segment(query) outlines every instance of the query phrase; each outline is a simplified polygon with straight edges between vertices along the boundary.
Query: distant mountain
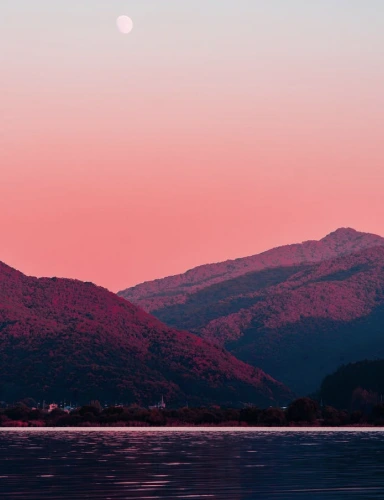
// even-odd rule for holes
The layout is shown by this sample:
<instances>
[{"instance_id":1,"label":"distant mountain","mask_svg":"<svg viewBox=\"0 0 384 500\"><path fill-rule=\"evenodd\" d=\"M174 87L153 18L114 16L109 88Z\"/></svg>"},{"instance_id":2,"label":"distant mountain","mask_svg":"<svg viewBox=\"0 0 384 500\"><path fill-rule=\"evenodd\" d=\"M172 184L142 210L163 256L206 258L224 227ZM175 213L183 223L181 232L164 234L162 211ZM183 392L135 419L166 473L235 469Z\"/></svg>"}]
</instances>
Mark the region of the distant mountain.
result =
<instances>
[{"instance_id":1,"label":"distant mountain","mask_svg":"<svg viewBox=\"0 0 384 500\"><path fill-rule=\"evenodd\" d=\"M170 306L184 303L196 292L215 284L224 282L248 273L272 268L293 266L306 263L314 263L355 252L364 249L384 244L384 238L373 234L359 232L350 228L340 228L319 241L309 241L299 244L295 244L278 247L256 255L218 263L199 266L182 274L152 281L143 283L119 292L119 295L139 306L148 312L155 312Z\"/></svg>"},{"instance_id":2,"label":"distant mountain","mask_svg":"<svg viewBox=\"0 0 384 500\"><path fill-rule=\"evenodd\" d=\"M24 397L44 398L57 401L64 398L85 402L91 399L97 399L145 404L156 402L163 393L167 403L176 404L205 404L212 403L238 405L242 401L265 405L274 400L287 401L291 396L290 391L260 370L237 360L222 348L211 344L192 334L172 329L122 298L90 283L63 279L39 279L28 277L0 262L0 398L10 401Z\"/></svg>"},{"instance_id":3,"label":"distant mountain","mask_svg":"<svg viewBox=\"0 0 384 500\"><path fill-rule=\"evenodd\" d=\"M276 249L249 259L265 268L241 274L209 285L199 284L180 301L181 294L177 295L176 303L153 310L153 314L173 327L187 329L227 349L240 359L261 368L290 387L298 394L305 394L317 390L323 377L337 369L341 364L384 354L384 239L378 236L360 233L350 229L340 229L317 242L310 242ZM144 303L157 300L165 302L171 299L171 292L163 297L146 297L137 302ZM277 254L281 257L274 260L265 257Z\"/></svg>"},{"instance_id":4,"label":"distant mountain","mask_svg":"<svg viewBox=\"0 0 384 500\"><path fill-rule=\"evenodd\" d=\"M295 274L282 283L263 290L254 299L254 304L235 313L211 321L199 332L204 338L215 339L239 358L251 364L256 364L300 394L305 394L317 389L323 377L337 369L341 364L384 356L384 247L375 247L358 253L324 262Z\"/></svg>"}]
</instances>

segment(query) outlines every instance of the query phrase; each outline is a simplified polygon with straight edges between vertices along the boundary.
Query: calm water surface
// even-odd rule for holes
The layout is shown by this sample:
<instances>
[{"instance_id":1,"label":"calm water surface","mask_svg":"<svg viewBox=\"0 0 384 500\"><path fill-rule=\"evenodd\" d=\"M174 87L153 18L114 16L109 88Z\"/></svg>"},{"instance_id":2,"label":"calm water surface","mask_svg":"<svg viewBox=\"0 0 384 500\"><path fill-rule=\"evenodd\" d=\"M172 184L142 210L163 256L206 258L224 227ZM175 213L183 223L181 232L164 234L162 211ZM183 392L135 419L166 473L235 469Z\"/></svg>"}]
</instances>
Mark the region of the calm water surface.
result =
<instances>
[{"instance_id":1,"label":"calm water surface","mask_svg":"<svg viewBox=\"0 0 384 500\"><path fill-rule=\"evenodd\" d=\"M0 431L0 496L1 500L16 499L141 499L211 499L234 500L303 499L384 499L384 432L324 432L208 431L191 432L115 431L109 432L84 430L70 431L16 431Z\"/></svg>"}]
</instances>

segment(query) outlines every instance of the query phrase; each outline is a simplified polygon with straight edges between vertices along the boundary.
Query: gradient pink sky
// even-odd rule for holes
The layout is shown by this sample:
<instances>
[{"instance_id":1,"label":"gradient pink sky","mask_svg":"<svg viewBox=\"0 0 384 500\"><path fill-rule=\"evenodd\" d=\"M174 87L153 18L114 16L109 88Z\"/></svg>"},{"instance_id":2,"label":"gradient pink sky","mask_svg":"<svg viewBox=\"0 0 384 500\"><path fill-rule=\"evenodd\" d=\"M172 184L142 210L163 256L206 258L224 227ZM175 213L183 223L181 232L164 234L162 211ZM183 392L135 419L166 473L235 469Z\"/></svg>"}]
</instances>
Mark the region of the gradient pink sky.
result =
<instances>
[{"instance_id":1,"label":"gradient pink sky","mask_svg":"<svg viewBox=\"0 0 384 500\"><path fill-rule=\"evenodd\" d=\"M0 225L1 231L0 260L30 275L71 277L94 282L116 291L143 281L179 273L197 265L258 253L274 246L322 237L341 225L384 235L384 2L380 0L135 0L83 0L79 2L36 0L0 0ZM117 32L115 21L120 13L132 16L135 29L126 37Z\"/></svg>"}]
</instances>

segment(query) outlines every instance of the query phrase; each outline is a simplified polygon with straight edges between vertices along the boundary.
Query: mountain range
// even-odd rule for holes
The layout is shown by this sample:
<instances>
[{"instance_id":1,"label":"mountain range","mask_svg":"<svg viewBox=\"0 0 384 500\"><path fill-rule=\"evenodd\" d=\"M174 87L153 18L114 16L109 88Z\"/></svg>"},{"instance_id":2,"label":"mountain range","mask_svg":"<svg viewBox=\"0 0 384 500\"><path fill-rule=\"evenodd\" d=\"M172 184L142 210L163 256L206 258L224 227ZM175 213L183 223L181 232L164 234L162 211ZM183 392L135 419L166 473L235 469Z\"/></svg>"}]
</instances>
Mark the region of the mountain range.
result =
<instances>
[{"instance_id":1,"label":"mountain range","mask_svg":"<svg viewBox=\"0 0 384 500\"><path fill-rule=\"evenodd\" d=\"M120 293L173 327L188 330L228 350L241 360L263 369L298 393L303 394L316 390L325 376L334 371L342 364L369 358L384 356L383 340L384 328L384 238L343 227L320 240L281 247L254 256L196 268L182 275L139 285Z\"/></svg>"},{"instance_id":2,"label":"mountain range","mask_svg":"<svg viewBox=\"0 0 384 500\"><path fill-rule=\"evenodd\" d=\"M70 399L80 402L98 399L114 402L121 401L146 405L156 402L162 394L172 405L199 405L216 404L234 406L250 403L264 406L287 403L295 395L305 395L319 388L323 379L344 364L367 359L384 358L384 238L350 229L340 229L319 240L281 247L250 257L199 267L184 274L136 286L117 295L90 283L58 278L32 278L0 262L0 400L14 400L26 397L51 400Z\"/></svg>"},{"instance_id":3,"label":"mountain range","mask_svg":"<svg viewBox=\"0 0 384 500\"><path fill-rule=\"evenodd\" d=\"M133 304L104 289L89 283L65 279L28 277L0 262L0 399L11 401L26 397L50 400L70 399L80 402L98 399L114 403L118 401L142 404L154 403L163 395L167 402L176 405L188 403L195 405L212 403L239 406L244 401L267 406L275 401L288 401L293 395L287 388L259 369L246 364L225 351L222 347L204 340L193 334L168 327Z\"/></svg>"}]
</instances>

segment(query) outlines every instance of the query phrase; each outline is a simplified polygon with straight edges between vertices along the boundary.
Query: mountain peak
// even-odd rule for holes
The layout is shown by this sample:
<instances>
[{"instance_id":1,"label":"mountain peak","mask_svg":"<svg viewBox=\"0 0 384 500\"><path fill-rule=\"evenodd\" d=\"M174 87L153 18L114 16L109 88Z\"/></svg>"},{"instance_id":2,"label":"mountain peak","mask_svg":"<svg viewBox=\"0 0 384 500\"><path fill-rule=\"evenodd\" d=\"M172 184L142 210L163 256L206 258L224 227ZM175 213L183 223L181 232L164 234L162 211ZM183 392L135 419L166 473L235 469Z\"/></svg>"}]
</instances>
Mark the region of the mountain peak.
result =
<instances>
[{"instance_id":1,"label":"mountain peak","mask_svg":"<svg viewBox=\"0 0 384 500\"><path fill-rule=\"evenodd\" d=\"M341 227L330 233L330 235L343 234L356 234L360 232L355 229L350 227ZM361 233L359 234L364 234L362 233Z\"/></svg>"},{"instance_id":2,"label":"mountain peak","mask_svg":"<svg viewBox=\"0 0 384 500\"><path fill-rule=\"evenodd\" d=\"M340 228L332 232L319 241L326 244L330 247L336 250L340 247L351 246L350 250L354 251L360 248L353 248L357 245L361 246L361 248L364 248L377 245L383 245L384 241L383 237L370 233L360 232L352 228L347 227L345 228Z\"/></svg>"},{"instance_id":3,"label":"mountain peak","mask_svg":"<svg viewBox=\"0 0 384 500\"><path fill-rule=\"evenodd\" d=\"M341 227L330 233L324 237L321 241L332 239L347 238L353 237L354 238L357 236L361 236L369 233L362 233L352 228L346 227Z\"/></svg>"}]
</instances>

